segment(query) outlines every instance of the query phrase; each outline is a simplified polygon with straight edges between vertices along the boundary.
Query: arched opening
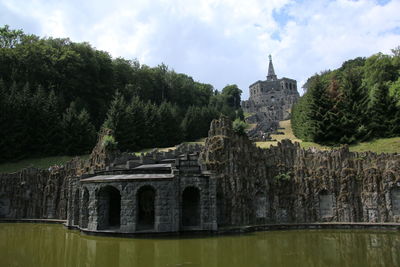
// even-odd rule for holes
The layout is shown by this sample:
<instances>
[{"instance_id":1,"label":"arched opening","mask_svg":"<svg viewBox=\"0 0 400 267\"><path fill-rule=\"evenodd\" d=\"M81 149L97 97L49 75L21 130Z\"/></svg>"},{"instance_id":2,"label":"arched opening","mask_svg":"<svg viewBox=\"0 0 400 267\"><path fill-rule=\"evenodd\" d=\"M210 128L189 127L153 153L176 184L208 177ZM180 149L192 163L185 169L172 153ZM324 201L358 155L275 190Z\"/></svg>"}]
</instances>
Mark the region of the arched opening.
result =
<instances>
[{"instance_id":1,"label":"arched opening","mask_svg":"<svg viewBox=\"0 0 400 267\"><path fill-rule=\"evenodd\" d=\"M81 211L82 217L82 223L81 228L86 228L88 227L89 215L89 192L87 188L84 188L83 191L83 198Z\"/></svg>"},{"instance_id":2,"label":"arched opening","mask_svg":"<svg viewBox=\"0 0 400 267\"><path fill-rule=\"evenodd\" d=\"M266 218L267 203L267 199L265 193L261 192L257 192L254 199L255 211L256 219L261 219Z\"/></svg>"},{"instance_id":3,"label":"arched opening","mask_svg":"<svg viewBox=\"0 0 400 267\"><path fill-rule=\"evenodd\" d=\"M392 209L393 215L398 216L396 215L400 215L400 188L393 188L391 191Z\"/></svg>"},{"instance_id":4,"label":"arched opening","mask_svg":"<svg viewBox=\"0 0 400 267\"><path fill-rule=\"evenodd\" d=\"M326 217L333 216L333 196L328 191L324 190L322 190L319 194L319 204L320 216L321 218Z\"/></svg>"},{"instance_id":5,"label":"arched opening","mask_svg":"<svg viewBox=\"0 0 400 267\"><path fill-rule=\"evenodd\" d=\"M78 188L75 192L74 199L74 206L73 221L73 225L79 225L80 206L80 192Z\"/></svg>"},{"instance_id":6,"label":"arched opening","mask_svg":"<svg viewBox=\"0 0 400 267\"><path fill-rule=\"evenodd\" d=\"M218 226L222 226L225 224L224 207L225 207L224 198L222 192L218 192L217 195L217 222Z\"/></svg>"},{"instance_id":7,"label":"arched opening","mask_svg":"<svg viewBox=\"0 0 400 267\"><path fill-rule=\"evenodd\" d=\"M0 218L4 218L8 216L10 209L10 202L9 198L8 198L4 196L2 198L0 195Z\"/></svg>"},{"instance_id":8,"label":"arched opening","mask_svg":"<svg viewBox=\"0 0 400 267\"><path fill-rule=\"evenodd\" d=\"M119 190L112 186L107 186L100 189L98 197L98 229L116 228L120 228L120 222L121 200L121 196Z\"/></svg>"},{"instance_id":9,"label":"arched opening","mask_svg":"<svg viewBox=\"0 0 400 267\"><path fill-rule=\"evenodd\" d=\"M155 199L156 193L153 187L149 186L144 186L138 190L137 197L137 230L147 230L154 229L155 219Z\"/></svg>"},{"instance_id":10,"label":"arched opening","mask_svg":"<svg viewBox=\"0 0 400 267\"><path fill-rule=\"evenodd\" d=\"M185 226L199 226L200 224L200 192L198 188L192 187L188 187L183 191L182 198L182 225Z\"/></svg>"}]
</instances>

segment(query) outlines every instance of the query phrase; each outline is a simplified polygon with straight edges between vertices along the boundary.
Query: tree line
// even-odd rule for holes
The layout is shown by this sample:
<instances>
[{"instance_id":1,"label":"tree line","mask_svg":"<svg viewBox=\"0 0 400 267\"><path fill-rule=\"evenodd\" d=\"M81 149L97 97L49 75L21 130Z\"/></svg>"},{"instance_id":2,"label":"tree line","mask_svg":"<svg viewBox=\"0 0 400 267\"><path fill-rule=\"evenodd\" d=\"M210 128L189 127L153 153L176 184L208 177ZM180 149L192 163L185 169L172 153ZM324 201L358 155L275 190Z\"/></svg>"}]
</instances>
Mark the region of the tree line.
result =
<instances>
[{"instance_id":1,"label":"tree line","mask_svg":"<svg viewBox=\"0 0 400 267\"><path fill-rule=\"evenodd\" d=\"M309 78L304 87L306 91L293 108L291 122L295 136L306 141L311 141L326 145L347 144L370 140L374 138L400 136L400 47L392 50L392 55L379 53L366 58L360 57L344 62L340 68L332 71L325 71Z\"/></svg>"},{"instance_id":2,"label":"tree line","mask_svg":"<svg viewBox=\"0 0 400 267\"><path fill-rule=\"evenodd\" d=\"M119 149L126 151L134 151L142 148L168 146L206 136L211 120L223 114L232 118L243 117L243 113L240 109L241 90L235 85L228 85L220 91L214 89L212 85L198 82L186 74L176 73L163 63L153 68L135 61L122 58L112 58L109 53L95 49L88 43L76 43L67 38L43 38L6 27L0 27L0 106L1 110L0 123L0 161L14 160L26 157L58 155L77 155L87 153L91 150L96 139L96 132L102 127L108 127L114 130Z\"/></svg>"}]
</instances>

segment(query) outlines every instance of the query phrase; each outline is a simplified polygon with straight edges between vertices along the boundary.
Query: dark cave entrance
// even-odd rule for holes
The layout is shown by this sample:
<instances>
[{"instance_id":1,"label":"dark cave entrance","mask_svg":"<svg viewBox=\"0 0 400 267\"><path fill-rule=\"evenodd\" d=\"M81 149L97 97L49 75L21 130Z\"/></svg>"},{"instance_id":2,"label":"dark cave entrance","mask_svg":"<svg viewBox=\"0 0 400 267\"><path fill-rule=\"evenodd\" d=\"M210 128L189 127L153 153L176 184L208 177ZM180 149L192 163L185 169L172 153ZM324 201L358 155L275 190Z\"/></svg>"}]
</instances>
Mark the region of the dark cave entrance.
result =
<instances>
[{"instance_id":1,"label":"dark cave entrance","mask_svg":"<svg viewBox=\"0 0 400 267\"><path fill-rule=\"evenodd\" d=\"M116 228L120 228L120 222L121 200L121 196L119 190L114 187L110 186L106 186L100 190L99 195L99 207L98 211L99 215L99 229Z\"/></svg>"},{"instance_id":2,"label":"dark cave entrance","mask_svg":"<svg viewBox=\"0 0 400 267\"><path fill-rule=\"evenodd\" d=\"M154 188L150 186L144 186L138 190L137 197L137 230L150 230L154 229L155 223L155 198L156 194Z\"/></svg>"},{"instance_id":3,"label":"dark cave entrance","mask_svg":"<svg viewBox=\"0 0 400 267\"><path fill-rule=\"evenodd\" d=\"M183 226L188 227L200 226L200 192L198 188L192 187L188 187L183 191L182 198L182 224Z\"/></svg>"}]
</instances>

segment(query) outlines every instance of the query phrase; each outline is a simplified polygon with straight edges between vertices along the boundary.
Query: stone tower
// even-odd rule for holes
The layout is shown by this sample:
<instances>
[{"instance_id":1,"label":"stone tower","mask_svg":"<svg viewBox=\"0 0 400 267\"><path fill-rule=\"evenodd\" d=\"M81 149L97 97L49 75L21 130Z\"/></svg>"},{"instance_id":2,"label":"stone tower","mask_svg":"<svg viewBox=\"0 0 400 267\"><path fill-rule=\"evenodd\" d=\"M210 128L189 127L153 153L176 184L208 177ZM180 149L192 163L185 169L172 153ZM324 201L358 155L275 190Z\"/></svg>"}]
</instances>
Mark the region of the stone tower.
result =
<instances>
[{"instance_id":1,"label":"stone tower","mask_svg":"<svg viewBox=\"0 0 400 267\"><path fill-rule=\"evenodd\" d=\"M272 61L272 57L273 56L269 55L269 65L268 70L267 81L270 81L277 80L277 77L275 73Z\"/></svg>"},{"instance_id":2,"label":"stone tower","mask_svg":"<svg viewBox=\"0 0 400 267\"><path fill-rule=\"evenodd\" d=\"M271 55L269 55L268 73L266 77L267 79L263 81L259 80L249 86L249 90L250 96L248 101L242 101L241 105L244 112L250 113L254 114L246 120L250 123L263 123L263 130L257 130L259 135L263 136L265 132L277 127L279 121L288 119L292 105L296 102L299 97L299 93L297 91L297 84L296 80L288 78L278 78L275 72Z\"/></svg>"}]
</instances>

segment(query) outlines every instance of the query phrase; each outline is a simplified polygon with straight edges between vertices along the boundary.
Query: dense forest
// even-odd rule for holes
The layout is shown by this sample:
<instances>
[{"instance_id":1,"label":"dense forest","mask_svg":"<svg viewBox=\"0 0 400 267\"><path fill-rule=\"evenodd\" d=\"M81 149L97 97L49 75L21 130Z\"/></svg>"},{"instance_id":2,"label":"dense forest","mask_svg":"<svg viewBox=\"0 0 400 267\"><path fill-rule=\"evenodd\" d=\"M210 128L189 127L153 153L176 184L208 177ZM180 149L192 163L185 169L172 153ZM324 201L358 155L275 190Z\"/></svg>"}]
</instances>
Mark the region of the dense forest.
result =
<instances>
[{"instance_id":1,"label":"dense forest","mask_svg":"<svg viewBox=\"0 0 400 267\"><path fill-rule=\"evenodd\" d=\"M400 136L400 47L392 50L392 56L379 53L366 58L357 58L344 62L340 68L332 71L326 71L310 77L304 87L306 91L292 110L292 117L291 121L294 133L300 139L329 145L342 144L349 144L376 138Z\"/></svg>"},{"instance_id":2,"label":"dense forest","mask_svg":"<svg viewBox=\"0 0 400 267\"><path fill-rule=\"evenodd\" d=\"M58 155L78 155L90 152L96 139L96 133L102 126L114 130L118 148L123 151L136 151L143 148L169 146L206 136L211 120L223 114L232 118L243 117L240 105L241 90L235 85L228 85L219 92L211 85L194 81L192 77L171 70L164 63L152 68L136 61L122 58L113 58L106 52L97 50L88 43L76 43L64 38L43 38L17 30L11 29L6 25L0 29L0 161L16 160L26 157Z\"/></svg>"}]
</instances>

